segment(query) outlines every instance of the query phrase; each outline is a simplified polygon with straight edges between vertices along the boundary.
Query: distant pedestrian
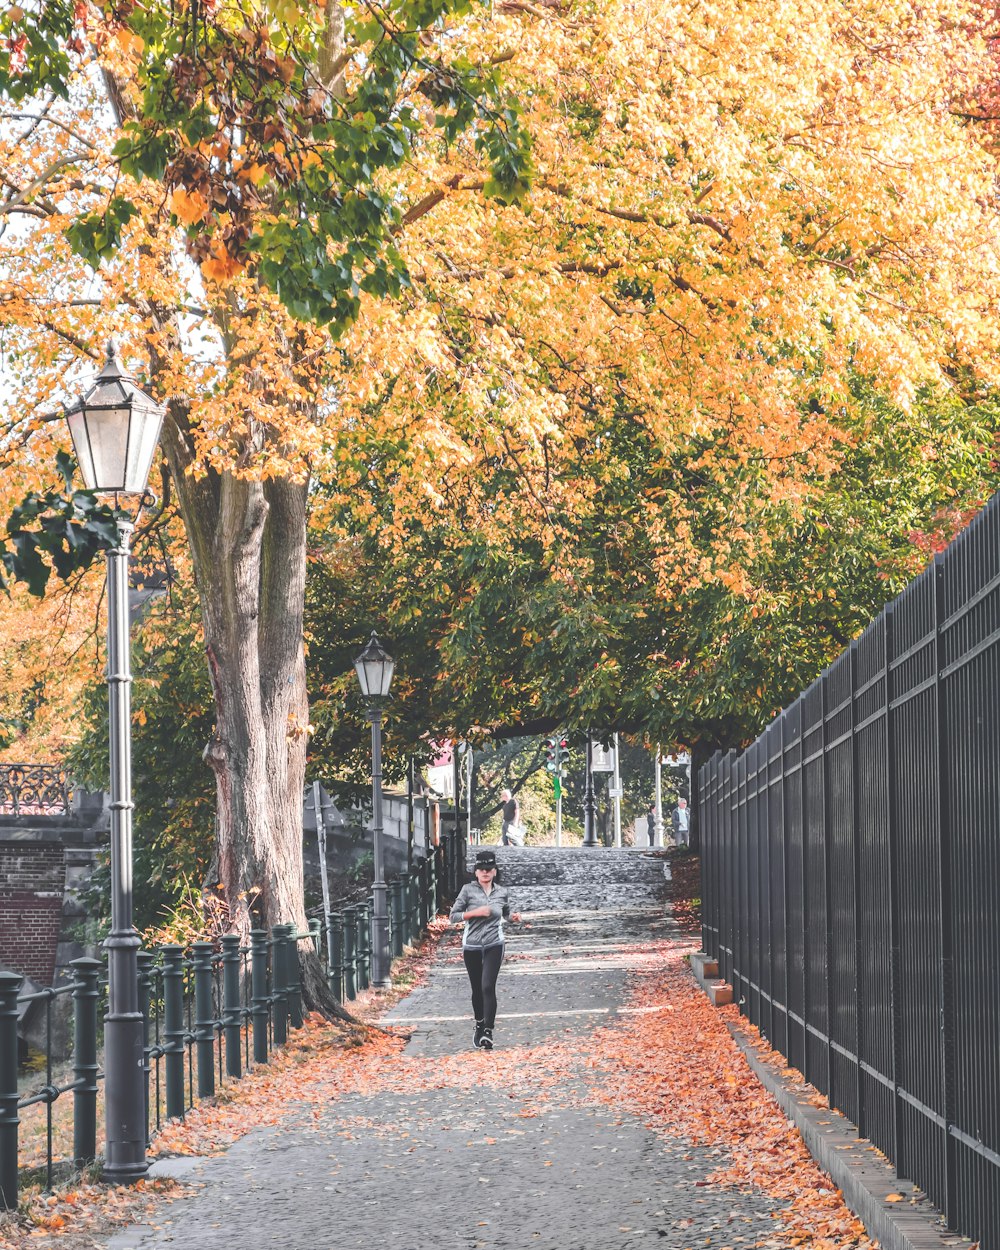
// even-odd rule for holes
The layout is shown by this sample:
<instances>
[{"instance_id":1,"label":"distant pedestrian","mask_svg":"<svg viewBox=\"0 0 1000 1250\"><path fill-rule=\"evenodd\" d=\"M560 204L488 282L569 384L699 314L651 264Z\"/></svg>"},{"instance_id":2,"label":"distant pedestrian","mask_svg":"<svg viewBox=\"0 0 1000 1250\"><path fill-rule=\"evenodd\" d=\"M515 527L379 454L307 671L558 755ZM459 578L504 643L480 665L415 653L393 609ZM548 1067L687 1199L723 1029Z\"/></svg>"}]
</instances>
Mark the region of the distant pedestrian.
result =
<instances>
[{"instance_id":1,"label":"distant pedestrian","mask_svg":"<svg viewBox=\"0 0 1000 1250\"><path fill-rule=\"evenodd\" d=\"M656 846L656 812L655 803L649 807L647 816L648 832L648 844L651 849Z\"/></svg>"},{"instance_id":2,"label":"distant pedestrian","mask_svg":"<svg viewBox=\"0 0 1000 1250\"><path fill-rule=\"evenodd\" d=\"M672 817L672 827L674 840L677 845L689 845L690 835L690 814L687 807L687 801L683 798L679 798Z\"/></svg>"},{"instance_id":3,"label":"distant pedestrian","mask_svg":"<svg viewBox=\"0 0 1000 1250\"><path fill-rule=\"evenodd\" d=\"M520 830L520 816L519 803L510 790L506 788L501 791L502 811L501 845L508 846L518 843L518 834ZM512 836L511 830L512 826L515 832ZM519 840L523 844L523 834Z\"/></svg>"},{"instance_id":4,"label":"distant pedestrian","mask_svg":"<svg viewBox=\"0 0 1000 1250\"><path fill-rule=\"evenodd\" d=\"M462 887L451 910L450 921L454 924L464 924L463 943L463 956L470 982L475 1023L474 1047L492 1051L497 1004L496 985L505 950L504 937L504 922L519 923L520 914L511 914L508 890L498 882L498 867L495 852L490 849L477 852L475 867L475 880Z\"/></svg>"}]
</instances>

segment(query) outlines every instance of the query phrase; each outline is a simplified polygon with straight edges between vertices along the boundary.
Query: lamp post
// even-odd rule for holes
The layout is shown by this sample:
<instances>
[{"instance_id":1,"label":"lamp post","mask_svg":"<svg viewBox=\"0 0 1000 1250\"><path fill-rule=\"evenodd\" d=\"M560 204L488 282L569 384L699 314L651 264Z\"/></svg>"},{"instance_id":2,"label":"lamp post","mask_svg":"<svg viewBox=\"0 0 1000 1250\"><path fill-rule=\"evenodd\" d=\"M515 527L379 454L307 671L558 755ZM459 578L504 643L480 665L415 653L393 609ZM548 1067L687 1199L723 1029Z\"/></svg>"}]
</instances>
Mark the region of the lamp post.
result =
<instances>
[{"instance_id":1,"label":"lamp post","mask_svg":"<svg viewBox=\"0 0 1000 1250\"><path fill-rule=\"evenodd\" d=\"M108 598L107 678L109 706L111 902L111 929L107 941L109 975L108 1006L105 1018L105 1074L106 1136L104 1178L117 1183L134 1181L146 1174L146 1109L142 1014L139 1008L137 951L141 943L133 924L130 669L128 602L128 562L133 523L125 518L117 518L118 542L106 554ZM108 344L105 363L89 391L65 413L86 489L105 494L144 496L165 410L121 371L113 342Z\"/></svg>"},{"instance_id":2,"label":"lamp post","mask_svg":"<svg viewBox=\"0 0 1000 1250\"><path fill-rule=\"evenodd\" d=\"M598 847L598 840L596 834L596 806L593 779L593 742L591 733L588 729L586 744L585 770L584 811L584 835L583 846L590 847Z\"/></svg>"},{"instance_id":3,"label":"lamp post","mask_svg":"<svg viewBox=\"0 0 1000 1250\"><path fill-rule=\"evenodd\" d=\"M612 787L614 831L614 844L616 848L622 847L621 808L622 789L620 771L620 750L619 735L616 731L613 737L613 782Z\"/></svg>"},{"instance_id":4,"label":"lamp post","mask_svg":"<svg viewBox=\"0 0 1000 1250\"><path fill-rule=\"evenodd\" d=\"M373 842L374 873L372 935L372 984L379 989L391 986L390 974L391 955L389 939L389 926L383 856L383 825L381 759L381 732L383 709L388 699L395 663L382 646L373 630L369 641L354 663L372 730Z\"/></svg>"}]
</instances>

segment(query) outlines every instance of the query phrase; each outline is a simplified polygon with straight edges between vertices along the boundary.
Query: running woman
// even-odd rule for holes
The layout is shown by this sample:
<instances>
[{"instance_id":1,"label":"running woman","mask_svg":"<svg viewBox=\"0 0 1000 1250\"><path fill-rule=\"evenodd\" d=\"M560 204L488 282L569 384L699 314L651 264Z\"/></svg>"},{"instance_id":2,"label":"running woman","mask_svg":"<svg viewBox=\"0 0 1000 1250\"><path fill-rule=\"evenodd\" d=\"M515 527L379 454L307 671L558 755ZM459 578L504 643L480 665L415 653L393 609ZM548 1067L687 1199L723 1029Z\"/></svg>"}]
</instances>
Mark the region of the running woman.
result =
<instances>
[{"instance_id":1,"label":"running woman","mask_svg":"<svg viewBox=\"0 0 1000 1250\"><path fill-rule=\"evenodd\" d=\"M493 1050L493 1034L497 1008L496 983L504 955L504 921L519 923L520 914L511 914L508 890L498 882L498 867L495 853L491 849L477 852L475 867L475 880L463 886L456 899L450 914L452 924L464 924L463 955L470 981L475 1022L474 1046L486 1050Z\"/></svg>"}]
</instances>

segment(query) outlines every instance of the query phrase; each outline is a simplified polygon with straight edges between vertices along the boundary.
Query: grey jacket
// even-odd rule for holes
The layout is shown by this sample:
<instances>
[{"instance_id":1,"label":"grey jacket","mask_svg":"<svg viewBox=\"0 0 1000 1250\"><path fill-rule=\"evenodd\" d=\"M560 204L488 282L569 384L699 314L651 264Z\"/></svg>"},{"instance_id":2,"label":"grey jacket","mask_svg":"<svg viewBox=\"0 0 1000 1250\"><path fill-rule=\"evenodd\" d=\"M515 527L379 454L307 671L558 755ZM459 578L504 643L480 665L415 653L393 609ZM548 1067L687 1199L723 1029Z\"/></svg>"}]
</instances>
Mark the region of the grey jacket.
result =
<instances>
[{"instance_id":1,"label":"grey jacket","mask_svg":"<svg viewBox=\"0 0 1000 1250\"><path fill-rule=\"evenodd\" d=\"M476 880L462 886L449 915L452 922L462 921L463 912L489 905L490 913L489 917L476 917L466 920L463 935L463 947L483 948L504 943L504 921L509 918L511 911L508 892L504 885L494 884L488 896Z\"/></svg>"}]
</instances>

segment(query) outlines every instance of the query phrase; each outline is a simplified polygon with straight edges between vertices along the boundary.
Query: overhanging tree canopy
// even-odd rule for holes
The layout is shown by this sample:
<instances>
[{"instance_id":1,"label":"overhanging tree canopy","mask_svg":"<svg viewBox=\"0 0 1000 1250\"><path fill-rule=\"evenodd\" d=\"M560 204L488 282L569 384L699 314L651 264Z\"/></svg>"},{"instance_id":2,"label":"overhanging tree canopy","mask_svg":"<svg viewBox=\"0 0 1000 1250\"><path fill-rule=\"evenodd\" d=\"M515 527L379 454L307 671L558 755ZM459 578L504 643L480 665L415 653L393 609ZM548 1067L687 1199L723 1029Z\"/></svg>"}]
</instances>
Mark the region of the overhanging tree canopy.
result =
<instances>
[{"instance_id":1,"label":"overhanging tree canopy","mask_svg":"<svg viewBox=\"0 0 1000 1250\"><path fill-rule=\"evenodd\" d=\"M974 118L992 68L982 12L971 5L819 0L760 8L731 0L550 6L501 0L494 14L409 0L385 11L331 4L318 8L210 6L8 9L2 19L1 215L8 222L0 301L12 385L4 457L45 456L52 402L116 321L126 320L152 390L171 402L164 438L166 486L184 517L200 599L218 722L206 756L218 777L220 874L235 926L247 926L246 897L259 897L264 920L301 919L300 802L308 727L302 618L310 474L350 501L357 525L375 523L379 552L394 560L421 523L471 525L455 548L489 561L513 533L549 558L561 599L585 612L593 551L577 546L577 517L597 518L604 497L629 493L616 435L633 426L657 479L640 502L646 585L663 605L702 591L752 604L753 565L787 529L768 518L797 508L865 430L853 376L884 390L905 418L921 385L952 391L967 406L995 381L998 348L995 165ZM520 98L533 144L534 192L524 196L530 156L511 97ZM93 259L113 250L92 278L69 245ZM73 66L96 50L106 77ZM705 499L716 528L704 541Z\"/></svg>"}]
</instances>

